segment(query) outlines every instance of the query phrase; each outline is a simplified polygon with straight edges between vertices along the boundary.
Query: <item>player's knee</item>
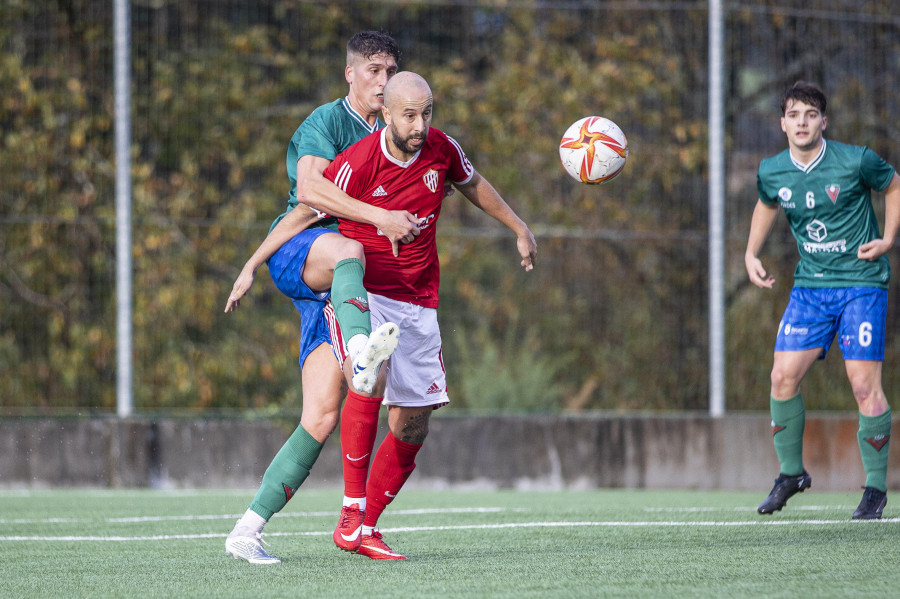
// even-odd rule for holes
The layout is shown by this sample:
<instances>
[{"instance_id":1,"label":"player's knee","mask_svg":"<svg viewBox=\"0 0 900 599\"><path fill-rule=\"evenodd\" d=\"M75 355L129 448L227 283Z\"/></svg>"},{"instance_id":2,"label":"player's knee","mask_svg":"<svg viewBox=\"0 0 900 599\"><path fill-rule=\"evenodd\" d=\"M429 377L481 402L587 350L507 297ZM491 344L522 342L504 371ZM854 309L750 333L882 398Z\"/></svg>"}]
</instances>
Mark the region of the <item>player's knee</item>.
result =
<instances>
[{"instance_id":1,"label":"player's knee","mask_svg":"<svg viewBox=\"0 0 900 599\"><path fill-rule=\"evenodd\" d=\"M348 259L359 259L365 266L365 255L363 245L355 240L347 238L343 238L341 242L337 244L337 248L335 250L335 255L336 263Z\"/></svg>"},{"instance_id":2,"label":"player's knee","mask_svg":"<svg viewBox=\"0 0 900 599\"><path fill-rule=\"evenodd\" d=\"M339 420L339 410L311 411L304 410L301 420L301 424L306 431L319 442L324 442L331 434L335 429Z\"/></svg>"},{"instance_id":3,"label":"player's knee","mask_svg":"<svg viewBox=\"0 0 900 599\"><path fill-rule=\"evenodd\" d=\"M429 431L429 420L428 416L424 414L420 414L390 424L391 432L394 437L404 442L416 445L423 445Z\"/></svg>"},{"instance_id":4,"label":"player's knee","mask_svg":"<svg viewBox=\"0 0 900 599\"><path fill-rule=\"evenodd\" d=\"M394 434L395 437L401 441L414 445L422 445L427 437L428 431L427 426L422 429L415 429L411 430L405 429Z\"/></svg>"},{"instance_id":5,"label":"player's knee","mask_svg":"<svg viewBox=\"0 0 900 599\"><path fill-rule=\"evenodd\" d=\"M791 397L797 393L799 389L799 380L794 374L777 367L772 369L770 376L771 394L777 398L787 398Z\"/></svg>"},{"instance_id":6,"label":"player's knee","mask_svg":"<svg viewBox=\"0 0 900 599\"><path fill-rule=\"evenodd\" d=\"M880 386L872 384L868 381L855 381L851 380L851 387L855 398L858 404L862 405L870 403L880 403L884 397L884 393Z\"/></svg>"}]
</instances>

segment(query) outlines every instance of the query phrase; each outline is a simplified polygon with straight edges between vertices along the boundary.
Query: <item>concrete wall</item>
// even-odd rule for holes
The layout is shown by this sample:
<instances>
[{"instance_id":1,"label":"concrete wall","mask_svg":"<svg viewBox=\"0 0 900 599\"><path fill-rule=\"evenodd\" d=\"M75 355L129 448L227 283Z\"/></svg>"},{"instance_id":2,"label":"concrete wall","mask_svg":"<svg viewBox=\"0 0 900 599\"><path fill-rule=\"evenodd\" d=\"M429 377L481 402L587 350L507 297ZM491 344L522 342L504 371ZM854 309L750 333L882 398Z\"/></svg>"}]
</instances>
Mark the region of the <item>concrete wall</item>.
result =
<instances>
[{"instance_id":1,"label":"concrete wall","mask_svg":"<svg viewBox=\"0 0 900 599\"><path fill-rule=\"evenodd\" d=\"M418 466L408 485L421 487L578 488L611 487L640 488L706 488L767 490L778 473L768 415L752 414L713 419L700 415L433 417L428 441L417 459ZM103 487L257 487L268 463L292 431L295 424L281 421L154 419L136 418L122 421L112 418L88 420L16 419L0 422L0 487L98 486ZM807 417L804 456L816 490L858 490L864 480L856 438L856 415L811 415ZM340 487L340 449L337 437L328 441L306 485ZM900 488L900 444L892 443L888 484L893 489Z\"/></svg>"}]
</instances>

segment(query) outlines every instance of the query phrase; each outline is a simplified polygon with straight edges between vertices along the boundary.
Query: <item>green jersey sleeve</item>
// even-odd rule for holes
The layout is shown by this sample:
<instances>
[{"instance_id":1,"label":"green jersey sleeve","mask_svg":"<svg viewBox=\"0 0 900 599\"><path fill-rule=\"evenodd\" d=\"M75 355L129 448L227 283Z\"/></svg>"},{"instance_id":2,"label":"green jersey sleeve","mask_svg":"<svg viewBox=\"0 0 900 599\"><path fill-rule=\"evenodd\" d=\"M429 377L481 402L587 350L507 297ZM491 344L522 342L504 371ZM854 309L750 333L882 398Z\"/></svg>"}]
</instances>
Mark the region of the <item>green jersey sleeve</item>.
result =
<instances>
[{"instance_id":1,"label":"green jersey sleeve","mask_svg":"<svg viewBox=\"0 0 900 599\"><path fill-rule=\"evenodd\" d=\"M895 170L893 166L889 164L877 154L867 147L863 147L860 163L860 175L863 181L869 188L880 192L886 189L894 176Z\"/></svg>"},{"instance_id":2,"label":"green jersey sleeve","mask_svg":"<svg viewBox=\"0 0 900 599\"><path fill-rule=\"evenodd\" d=\"M296 130L290 140L286 156L286 168L291 187L288 202L288 210L294 208L298 203L296 195L297 185L297 163L300 157L310 155L324 158L330 161L343 149L341 140L342 124L334 118L336 107L340 105L341 99L332 103L323 105L314 110L301 124Z\"/></svg>"}]
</instances>

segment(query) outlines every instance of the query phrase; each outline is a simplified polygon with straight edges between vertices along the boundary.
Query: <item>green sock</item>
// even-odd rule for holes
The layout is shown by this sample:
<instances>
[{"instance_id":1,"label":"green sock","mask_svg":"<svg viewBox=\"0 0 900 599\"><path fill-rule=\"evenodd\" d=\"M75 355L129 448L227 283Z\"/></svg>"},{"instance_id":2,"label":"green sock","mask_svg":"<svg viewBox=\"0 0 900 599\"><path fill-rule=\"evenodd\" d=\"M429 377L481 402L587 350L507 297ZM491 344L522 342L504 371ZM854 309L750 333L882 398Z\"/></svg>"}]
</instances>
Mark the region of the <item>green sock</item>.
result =
<instances>
[{"instance_id":1,"label":"green sock","mask_svg":"<svg viewBox=\"0 0 900 599\"><path fill-rule=\"evenodd\" d=\"M891 412L889 408L884 414L876 416L865 416L859 413L859 422L858 441L863 465L866 472L866 479L865 486L875 488L883 492L887 492L887 485L886 481L891 427Z\"/></svg>"},{"instance_id":2,"label":"green sock","mask_svg":"<svg viewBox=\"0 0 900 599\"><path fill-rule=\"evenodd\" d=\"M331 300L335 312L335 316L345 340L351 339L354 335L363 334L367 337L371 334L371 324L367 292L363 284L364 269L360 260L355 258L342 260L335 266L331 291Z\"/></svg>"},{"instance_id":3,"label":"green sock","mask_svg":"<svg viewBox=\"0 0 900 599\"><path fill-rule=\"evenodd\" d=\"M782 474L795 477L803 472L803 435L805 423L805 409L801 394L797 395L787 400L781 401L770 398L770 408L773 430L773 439Z\"/></svg>"},{"instance_id":4,"label":"green sock","mask_svg":"<svg viewBox=\"0 0 900 599\"><path fill-rule=\"evenodd\" d=\"M315 440L301 425L294 432L275 456L264 474L261 486L249 507L267 521L276 513L282 509L306 479L324 444Z\"/></svg>"}]
</instances>

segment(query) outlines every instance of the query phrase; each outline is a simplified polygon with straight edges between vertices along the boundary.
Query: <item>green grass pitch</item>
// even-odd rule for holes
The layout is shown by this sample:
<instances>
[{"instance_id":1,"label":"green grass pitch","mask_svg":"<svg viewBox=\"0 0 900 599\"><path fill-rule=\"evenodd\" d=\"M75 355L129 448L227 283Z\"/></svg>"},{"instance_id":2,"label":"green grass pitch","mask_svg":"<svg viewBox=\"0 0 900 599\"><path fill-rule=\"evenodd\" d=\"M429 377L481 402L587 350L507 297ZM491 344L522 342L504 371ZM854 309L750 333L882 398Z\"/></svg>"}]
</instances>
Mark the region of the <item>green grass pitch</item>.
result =
<instances>
[{"instance_id":1,"label":"green grass pitch","mask_svg":"<svg viewBox=\"0 0 900 599\"><path fill-rule=\"evenodd\" d=\"M253 490L102 490L86 489L0 490L0 597L336 597L409 598L424 597L835 597L890 596L900 590L900 509L889 502L881 521L857 522L849 518L862 493L805 493L794 497L783 511L766 518L754 512L768 488L755 493L690 491L431 491L407 489L380 519L386 542L410 559L402 562L378 562L338 550L329 538L337 519L340 490L301 490L282 513L275 516L265 530L270 552L284 561L278 566L254 566L224 555L224 537L252 498Z\"/></svg>"}]
</instances>

